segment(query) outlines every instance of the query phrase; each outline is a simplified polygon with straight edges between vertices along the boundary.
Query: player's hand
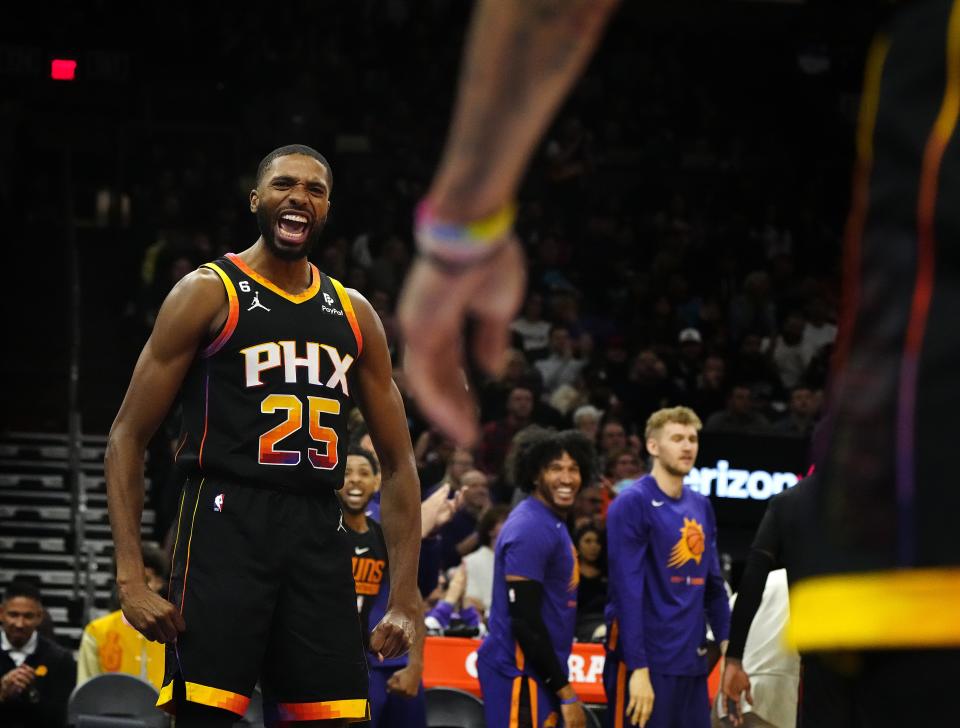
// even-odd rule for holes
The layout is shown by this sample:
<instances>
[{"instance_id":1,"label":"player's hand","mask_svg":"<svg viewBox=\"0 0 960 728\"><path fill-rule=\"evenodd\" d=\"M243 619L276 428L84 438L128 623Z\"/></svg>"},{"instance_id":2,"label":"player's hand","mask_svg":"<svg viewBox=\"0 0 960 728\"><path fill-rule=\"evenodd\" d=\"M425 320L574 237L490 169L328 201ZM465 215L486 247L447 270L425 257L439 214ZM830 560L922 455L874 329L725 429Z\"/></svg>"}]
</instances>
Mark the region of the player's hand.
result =
<instances>
[{"instance_id":1,"label":"player's hand","mask_svg":"<svg viewBox=\"0 0 960 728\"><path fill-rule=\"evenodd\" d=\"M741 661L737 659L730 659L725 661L721 683L721 689L727 704L727 711L732 725L739 726L744 722L740 708L741 696L744 696L749 704L753 705L749 675L743 670Z\"/></svg>"},{"instance_id":2,"label":"player's hand","mask_svg":"<svg viewBox=\"0 0 960 728\"><path fill-rule=\"evenodd\" d=\"M412 646L415 634L414 619L421 618L418 610L412 609L408 611L395 607L391 607L374 629L370 637L370 651L378 656L380 660L398 657L408 652Z\"/></svg>"},{"instance_id":3,"label":"player's hand","mask_svg":"<svg viewBox=\"0 0 960 728\"><path fill-rule=\"evenodd\" d=\"M655 696L649 676L649 668L640 668L632 671L629 682L629 700L626 712L631 724L644 727L652 714Z\"/></svg>"},{"instance_id":4,"label":"player's hand","mask_svg":"<svg viewBox=\"0 0 960 728\"><path fill-rule=\"evenodd\" d=\"M178 634L186 629L185 621L177 608L167 600L148 588L145 584L131 584L119 588L122 613L128 622L148 639L163 643L170 643L176 641Z\"/></svg>"},{"instance_id":5,"label":"player's hand","mask_svg":"<svg viewBox=\"0 0 960 728\"><path fill-rule=\"evenodd\" d=\"M404 366L408 388L421 412L439 429L462 445L471 446L478 440L477 409L474 397L467 389L464 371L463 327L468 316L475 318L476 328L471 347L475 361L487 373L499 375L505 365L509 336L509 325L520 306L524 291L525 273L523 254L518 241L514 238L489 258L461 271L451 272L424 258L416 260L405 282L398 305L398 316L405 341Z\"/></svg>"},{"instance_id":6,"label":"player's hand","mask_svg":"<svg viewBox=\"0 0 960 728\"><path fill-rule=\"evenodd\" d=\"M422 670L411 664L404 668L393 673L387 682L387 692L407 699L411 699L417 696L420 686L422 674Z\"/></svg>"},{"instance_id":7,"label":"player's hand","mask_svg":"<svg viewBox=\"0 0 960 728\"><path fill-rule=\"evenodd\" d=\"M25 690L26 690L35 679L36 675L33 667L24 663L4 674L0 680L0 700L4 700L18 696Z\"/></svg>"}]
</instances>

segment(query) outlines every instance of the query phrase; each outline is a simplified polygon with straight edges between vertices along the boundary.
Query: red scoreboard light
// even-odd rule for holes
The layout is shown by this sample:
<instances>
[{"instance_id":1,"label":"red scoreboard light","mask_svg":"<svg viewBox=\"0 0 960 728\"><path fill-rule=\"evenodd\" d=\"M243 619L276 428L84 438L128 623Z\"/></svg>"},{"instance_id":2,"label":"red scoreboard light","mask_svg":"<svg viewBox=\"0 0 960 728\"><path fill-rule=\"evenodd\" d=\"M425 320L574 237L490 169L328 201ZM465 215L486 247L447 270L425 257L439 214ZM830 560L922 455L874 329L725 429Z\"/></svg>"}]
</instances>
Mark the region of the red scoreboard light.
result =
<instances>
[{"instance_id":1,"label":"red scoreboard light","mask_svg":"<svg viewBox=\"0 0 960 728\"><path fill-rule=\"evenodd\" d=\"M77 60L67 59L53 59L51 62L51 69L50 76L52 80L67 81L71 81L75 80L75 76L77 64Z\"/></svg>"}]
</instances>

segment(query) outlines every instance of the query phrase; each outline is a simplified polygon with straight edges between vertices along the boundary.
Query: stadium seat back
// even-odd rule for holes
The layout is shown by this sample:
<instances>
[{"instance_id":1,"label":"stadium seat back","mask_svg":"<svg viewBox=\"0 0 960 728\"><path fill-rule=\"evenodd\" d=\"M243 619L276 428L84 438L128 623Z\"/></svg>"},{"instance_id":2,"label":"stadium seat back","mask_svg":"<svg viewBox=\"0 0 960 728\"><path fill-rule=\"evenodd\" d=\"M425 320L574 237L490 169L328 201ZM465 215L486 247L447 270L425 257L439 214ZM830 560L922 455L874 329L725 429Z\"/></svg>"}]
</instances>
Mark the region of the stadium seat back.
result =
<instances>
[{"instance_id":1,"label":"stadium seat back","mask_svg":"<svg viewBox=\"0 0 960 728\"><path fill-rule=\"evenodd\" d=\"M155 706L159 694L150 684L131 675L120 673L107 673L95 677L73 689L68 704L68 721L69 725L102 728L139 725L145 728L167 728L170 719Z\"/></svg>"},{"instance_id":2,"label":"stadium seat back","mask_svg":"<svg viewBox=\"0 0 960 728\"><path fill-rule=\"evenodd\" d=\"M452 688L437 687L426 690L425 695L426 702L427 724L428 728L486 728L482 701L471 694L461 690Z\"/></svg>"}]
</instances>

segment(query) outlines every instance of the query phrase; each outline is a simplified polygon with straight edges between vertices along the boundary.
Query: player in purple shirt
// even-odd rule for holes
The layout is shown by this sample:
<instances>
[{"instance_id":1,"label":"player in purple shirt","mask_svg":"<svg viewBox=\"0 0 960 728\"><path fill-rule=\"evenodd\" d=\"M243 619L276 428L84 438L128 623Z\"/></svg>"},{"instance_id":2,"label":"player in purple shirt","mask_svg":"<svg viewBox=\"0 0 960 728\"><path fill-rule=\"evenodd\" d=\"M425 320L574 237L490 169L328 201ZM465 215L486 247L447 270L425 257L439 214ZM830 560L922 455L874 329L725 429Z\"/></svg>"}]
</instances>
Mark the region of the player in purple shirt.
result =
<instances>
[{"instance_id":1,"label":"player in purple shirt","mask_svg":"<svg viewBox=\"0 0 960 728\"><path fill-rule=\"evenodd\" d=\"M645 430L646 446L654 462L650 473L620 492L606 514L609 568L608 639L604 676L610 728L637 725L652 728L710 728L710 708L706 680L705 616L724 650L728 636L730 613L717 553L715 516L708 498L684 487L683 480L695 463L701 420L685 406L659 410L649 417Z\"/></svg>"},{"instance_id":2,"label":"player in purple shirt","mask_svg":"<svg viewBox=\"0 0 960 728\"><path fill-rule=\"evenodd\" d=\"M533 494L514 508L503 526L496 544L493 595L488 625L489 633L479 651L477 665L487 723L492 728L546 728L552 726L585 727L585 711L569 682L567 665L574 636L579 572L575 550L566 525L566 517L584 480L589 482L593 453L591 443L581 434L573 431L547 435L529 445L518 457L516 481Z\"/></svg>"}]
</instances>

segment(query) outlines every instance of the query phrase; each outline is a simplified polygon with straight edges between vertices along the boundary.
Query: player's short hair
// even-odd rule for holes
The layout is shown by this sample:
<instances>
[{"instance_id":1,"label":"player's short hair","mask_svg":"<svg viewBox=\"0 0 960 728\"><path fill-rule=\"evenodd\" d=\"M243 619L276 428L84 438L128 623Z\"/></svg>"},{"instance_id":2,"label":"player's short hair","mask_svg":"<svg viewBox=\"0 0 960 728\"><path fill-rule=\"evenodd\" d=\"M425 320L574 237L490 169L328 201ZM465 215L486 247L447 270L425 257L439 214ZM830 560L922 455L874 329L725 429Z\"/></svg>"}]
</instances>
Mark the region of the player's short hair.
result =
<instances>
[{"instance_id":1,"label":"player's short hair","mask_svg":"<svg viewBox=\"0 0 960 728\"><path fill-rule=\"evenodd\" d=\"M144 544L142 548L142 553L143 563L145 567L150 568L159 576L166 578L169 574L169 560L167 554L162 548L148 544Z\"/></svg>"},{"instance_id":2,"label":"player's short hair","mask_svg":"<svg viewBox=\"0 0 960 728\"><path fill-rule=\"evenodd\" d=\"M323 155L311 147L300 144L293 144L283 146L273 150L262 159L257 168L256 183L258 187L265 174L267 169L274 160L280 157L296 154L302 154L313 158L323 165L327 173L329 192L332 191L333 181L332 167Z\"/></svg>"},{"instance_id":3,"label":"player's short hair","mask_svg":"<svg viewBox=\"0 0 960 728\"><path fill-rule=\"evenodd\" d=\"M24 580L15 580L10 583L5 590L3 600L5 602L18 597L28 598L42 604L42 599L40 589L34 584Z\"/></svg>"},{"instance_id":4,"label":"player's short hair","mask_svg":"<svg viewBox=\"0 0 960 728\"><path fill-rule=\"evenodd\" d=\"M379 474L379 465L375 456L370 450L361 447L357 445L351 445L348 449L348 456L356 456L365 458L369 463L375 476Z\"/></svg>"},{"instance_id":5,"label":"player's short hair","mask_svg":"<svg viewBox=\"0 0 960 728\"><path fill-rule=\"evenodd\" d=\"M592 481L595 458L593 444L578 430L566 430L558 433L550 432L533 440L518 452L516 470L517 475L516 484L527 493L534 489L537 477L551 462L566 453L577 462L580 472L581 480L584 485Z\"/></svg>"},{"instance_id":6,"label":"player's short hair","mask_svg":"<svg viewBox=\"0 0 960 728\"><path fill-rule=\"evenodd\" d=\"M663 408L653 413L648 419L645 428L645 439L649 439L657 434L665 425L670 424L691 425L699 432L703 425L699 417L692 409L682 406Z\"/></svg>"}]
</instances>

